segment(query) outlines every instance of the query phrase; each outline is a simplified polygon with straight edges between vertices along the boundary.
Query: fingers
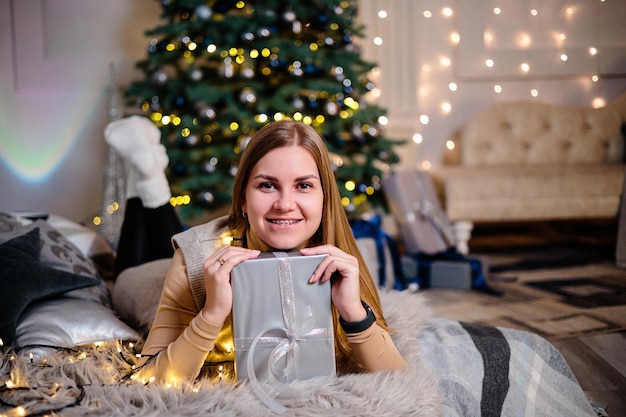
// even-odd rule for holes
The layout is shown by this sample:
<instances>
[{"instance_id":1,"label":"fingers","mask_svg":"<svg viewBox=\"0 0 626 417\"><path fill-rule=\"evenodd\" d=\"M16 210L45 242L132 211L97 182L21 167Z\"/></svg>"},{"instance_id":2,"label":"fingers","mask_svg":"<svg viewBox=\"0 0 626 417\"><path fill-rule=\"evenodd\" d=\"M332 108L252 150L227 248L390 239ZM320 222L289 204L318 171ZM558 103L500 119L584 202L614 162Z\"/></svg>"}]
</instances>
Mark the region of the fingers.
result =
<instances>
[{"instance_id":1,"label":"fingers","mask_svg":"<svg viewBox=\"0 0 626 417\"><path fill-rule=\"evenodd\" d=\"M215 251L211 256L206 259L203 265L204 270L209 274L224 273L224 275L229 276L233 268L240 263L246 260L256 258L260 253L260 251L237 247L229 246L224 246Z\"/></svg>"},{"instance_id":2,"label":"fingers","mask_svg":"<svg viewBox=\"0 0 626 417\"><path fill-rule=\"evenodd\" d=\"M329 256L322 260L309 280L309 284L319 281L323 283L328 281L335 275L340 275L341 279L352 277L358 279L359 270L357 258L350 255L331 245L325 245L311 248L305 248L300 251L304 255L311 255L328 254Z\"/></svg>"}]
</instances>

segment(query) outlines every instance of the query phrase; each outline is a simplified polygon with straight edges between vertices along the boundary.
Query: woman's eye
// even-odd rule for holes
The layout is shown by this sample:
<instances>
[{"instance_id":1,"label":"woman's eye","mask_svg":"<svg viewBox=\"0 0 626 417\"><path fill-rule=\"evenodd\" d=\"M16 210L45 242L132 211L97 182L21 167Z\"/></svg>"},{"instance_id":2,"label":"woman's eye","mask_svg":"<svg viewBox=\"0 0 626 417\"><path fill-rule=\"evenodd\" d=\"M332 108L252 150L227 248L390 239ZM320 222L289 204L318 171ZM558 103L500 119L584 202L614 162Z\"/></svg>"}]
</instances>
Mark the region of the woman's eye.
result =
<instances>
[{"instance_id":1,"label":"woman's eye","mask_svg":"<svg viewBox=\"0 0 626 417\"><path fill-rule=\"evenodd\" d=\"M259 184L259 188L264 189L270 189L275 188L274 185L274 184L268 182L264 182Z\"/></svg>"},{"instance_id":2,"label":"woman's eye","mask_svg":"<svg viewBox=\"0 0 626 417\"><path fill-rule=\"evenodd\" d=\"M302 183L298 184L298 186L300 189L308 189L313 187L314 186L310 183Z\"/></svg>"}]
</instances>

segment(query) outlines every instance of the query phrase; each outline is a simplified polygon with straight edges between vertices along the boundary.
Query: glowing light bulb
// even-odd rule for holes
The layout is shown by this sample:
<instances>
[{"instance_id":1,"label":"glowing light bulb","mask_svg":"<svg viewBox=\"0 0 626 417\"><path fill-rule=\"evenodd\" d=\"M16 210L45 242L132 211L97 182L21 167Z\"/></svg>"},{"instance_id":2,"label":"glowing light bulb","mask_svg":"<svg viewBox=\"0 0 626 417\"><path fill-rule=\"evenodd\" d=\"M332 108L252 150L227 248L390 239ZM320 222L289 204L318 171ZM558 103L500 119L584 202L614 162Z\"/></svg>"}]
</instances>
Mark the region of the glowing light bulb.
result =
<instances>
[{"instance_id":1,"label":"glowing light bulb","mask_svg":"<svg viewBox=\"0 0 626 417\"><path fill-rule=\"evenodd\" d=\"M453 15L453 11L450 7L446 7L442 10L442 14L446 17L451 17Z\"/></svg>"},{"instance_id":2,"label":"glowing light bulb","mask_svg":"<svg viewBox=\"0 0 626 417\"><path fill-rule=\"evenodd\" d=\"M494 65L494 61L491 59L487 59L486 61L485 59L485 64L488 68L492 68Z\"/></svg>"},{"instance_id":3,"label":"glowing light bulb","mask_svg":"<svg viewBox=\"0 0 626 417\"><path fill-rule=\"evenodd\" d=\"M422 143L423 139L422 135L418 133L415 133L412 138L412 139L414 143L418 144Z\"/></svg>"},{"instance_id":4,"label":"glowing light bulb","mask_svg":"<svg viewBox=\"0 0 626 417\"><path fill-rule=\"evenodd\" d=\"M446 148L449 150L453 150L455 148L455 144L454 141L450 140L447 140L446 143Z\"/></svg>"},{"instance_id":5,"label":"glowing light bulb","mask_svg":"<svg viewBox=\"0 0 626 417\"><path fill-rule=\"evenodd\" d=\"M599 76L596 74L592 75L591 78L592 82L594 82L594 83L599 81Z\"/></svg>"},{"instance_id":6,"label":"glowing light bulb","mask_svg":"<svg viewBox=\"0 0 626 417\"><path fill-rule=\"evenodd\" d=\"M599 97L596 98L592 100L592 107L596 109L599 108L604 107L606 104L605 100L603 98Z\"/></svg>"},{"instance_id":7,"label":"glowing light bulb","mask_svg":"<svg viewBox=\"0 0 626 417\"><path fill-rule=\"evenodd\" d=\"M500 8L496 7L493 9L493 13L496 15L500 15L502 11Z\"/></svg>"},{"instance_id":8,"label":"glowing light bulb","mask_svg":"<svg viewBox=\"0 0 626 417\"><path fill-rule=\"evenodd\" d=\"M449 90L455 92L453 91L457 91L458 87L456 83L452 82L451 81L448 85Z\"/></svg>"},{"instance_id":9,"label":"glowing light bulb","mask_svg":"<svg viewBox=\"0 0 626 417\"><path fill-rule=\"evenodd\" d=\"M431 18L432 16L432 12L428 10L427 10L423 12L423 16L426 18Z\"/></svg>"},{"instance_id":10,"label":"glowing light bulb","mask_svg":"<svg viewBox=\"0 0 626 417\"><path fill-rule=\"evenodd\" d=\"M567 62L568 58L567 54L563 53L560 56L561 61L565 62L566 60Z\"/></svg>"},{"instance_id":11,"label":"glowing light bulb","mask_svg":"<svg viewBox=\"0 0 626 417\"><path fill-rule=\"evenodd\" d=\"M493 89L495 93L499 93L498 94L502 92L502 86L497 84L495 85L494 85Z\"/></svg>"},{"instance_id":12,"label":"glowing light bulb","mask_svg":"<svg viewBox=\"0 0 626 417\"><path fill-rule=\"evenodd\" d=\"M386 18L388 15L386 11L384 10L380 10L378 13L378 17L382 19Z\"/></svg>"},{"instance_id":13,"label":"glowing light bulb","mask_svg":"<svg viewBox=\"0 0 626 417\"><path fill-rule=\"evenodd\" d=\"M420 122L424 125L427 125L429 122L429 117L426 115L421 115L419 118Z\"/></svg>"},{"instance_id":14,"label":"glowing light bulb","mask_svg":"<svg viewBox=\"0 0 626 417\"><path fill-rule=\"evenodd\" d=\"M531 93L530 91L532 97L537 97L539 94L538 90L534 89L531 89Z\"/></svg>"},{"instance_id":15,"label":"glowing light bulb","mask_svg":"<svg viewBox=\"0 0 626 417\"><path fill-rule=\"evenodd\" d=\"M589 50L590 55L596 55L598 51L597 50L595 47L590 47Z\"/></svg>"},{"instance_id":16,"label":"glowing light bulb","mask_svg":"<svg viewBox=\"0 0 626 417\"><path fill-rule=\"evenodd\" d=\"M530 69L530 67L528 63L522 63L520 67L522 71L527 73Z\"/></svg>"}]
</instances>

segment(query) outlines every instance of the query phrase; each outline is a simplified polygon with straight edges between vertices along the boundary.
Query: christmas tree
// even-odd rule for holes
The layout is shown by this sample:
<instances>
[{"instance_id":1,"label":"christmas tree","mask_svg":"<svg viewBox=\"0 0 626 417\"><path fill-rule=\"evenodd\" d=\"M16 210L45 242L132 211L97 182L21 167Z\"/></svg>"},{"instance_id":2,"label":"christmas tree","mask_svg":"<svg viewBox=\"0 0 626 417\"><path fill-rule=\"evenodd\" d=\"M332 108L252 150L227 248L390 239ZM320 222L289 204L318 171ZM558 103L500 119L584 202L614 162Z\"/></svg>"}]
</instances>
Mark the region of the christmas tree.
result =
<instances>
[{"instance_id":1,"label":"christmas tree","mask_svg":"<svg viewBox=\"0 0 626 417\"><path fill-rule=\"evenodd\" d=\"M354 216L372 207L384 207L384 199L380 190L380 178L399 158L392 148L403 142L384 137L384 109L368 101L367 95L374 87L367 75L375 65L362 59L357 41L363 37L363 27L356 24L356 1L316 0L297 2L285 0L161 0L163 24L145 33L151 38L146 58L136 64L146 77L131 83L126 92L130 105L138 108L161 128L163 141L170 158L168 176L180 217L187 223L230 204L230 192L240 154L255 131L270 121L287 118L310 124L327 140L346 212Z\"/></svg>"}]
</instances>

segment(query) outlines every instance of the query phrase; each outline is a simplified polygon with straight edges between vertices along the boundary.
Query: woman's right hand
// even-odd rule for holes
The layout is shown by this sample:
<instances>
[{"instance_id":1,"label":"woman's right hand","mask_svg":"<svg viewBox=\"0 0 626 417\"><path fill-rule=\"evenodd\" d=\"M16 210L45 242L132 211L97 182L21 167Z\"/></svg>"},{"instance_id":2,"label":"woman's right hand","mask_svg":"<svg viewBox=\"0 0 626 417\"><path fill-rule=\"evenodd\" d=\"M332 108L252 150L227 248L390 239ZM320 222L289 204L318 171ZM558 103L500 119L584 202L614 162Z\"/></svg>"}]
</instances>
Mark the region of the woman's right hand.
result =
<instances>
[{"instance_id":1,"label":"woman's right hand","mask_svg":"<svg viewBox=\"0 0 626 417\"><path fill-rule=\"evenodd\" d=\"M205 261L203 265L206 294L205 304L201 312L206 322L217 325L224 323L232 309L232 288L230 283L231 273L234 267L245 260L257 258L261 251L226 245L218 249L209 257Z\"/></svg>"}]
</instances>

